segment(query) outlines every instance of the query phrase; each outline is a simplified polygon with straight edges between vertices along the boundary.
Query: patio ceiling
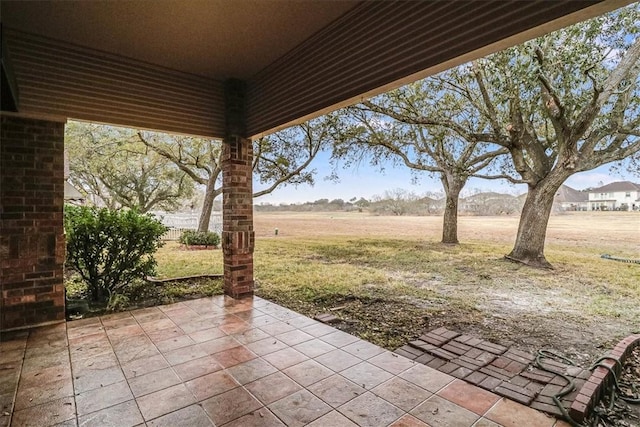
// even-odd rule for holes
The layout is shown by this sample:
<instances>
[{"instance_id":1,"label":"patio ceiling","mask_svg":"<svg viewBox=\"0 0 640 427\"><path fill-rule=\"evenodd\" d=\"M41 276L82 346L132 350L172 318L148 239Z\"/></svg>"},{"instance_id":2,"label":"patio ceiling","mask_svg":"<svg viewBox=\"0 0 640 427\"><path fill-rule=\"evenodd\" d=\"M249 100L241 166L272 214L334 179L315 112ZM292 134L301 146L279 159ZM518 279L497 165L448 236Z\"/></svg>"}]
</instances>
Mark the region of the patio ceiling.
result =
<instances>
[{"instance_id":1,"label":"patio ceiling","mask_svg":"<svg viewBox=\"0 0 640 427\"><path fill-rule=\"evenodd\" d=\"M284 0L274 1L240 0L79 1L26 1L2 0L2 37L8 48L8 59L3 49L3 78L12 64L18 89L18 111L22 114L80 119L221 138L225 130L224 80L231 78L246 81L247 135L258 136L334 109L544 33L628 4L629 0L570 0L526 2L485 1L411 2Z\"/></svg>"}]
</instances>

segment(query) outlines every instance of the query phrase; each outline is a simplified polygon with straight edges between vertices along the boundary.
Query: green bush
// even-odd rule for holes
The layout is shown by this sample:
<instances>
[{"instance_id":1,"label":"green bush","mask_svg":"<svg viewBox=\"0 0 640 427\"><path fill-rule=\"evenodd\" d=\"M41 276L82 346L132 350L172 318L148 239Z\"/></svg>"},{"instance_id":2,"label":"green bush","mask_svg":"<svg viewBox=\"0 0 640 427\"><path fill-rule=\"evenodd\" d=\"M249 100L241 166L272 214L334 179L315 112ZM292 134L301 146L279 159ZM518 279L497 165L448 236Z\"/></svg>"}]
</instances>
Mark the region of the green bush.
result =
<instances>
[{"instance_id":1,"label":"green bush","mask_svg":"<svg viewBox=\"0 0 640 427\"><path fill-rule=\"evenodd\" d=\"M117 296L122 294L124 289L137 279L142 279L155 273L156 262L153 255L162 244L161 238L167 228L150 215L144 215L132 210L110 210L106 208L97 208L66 206L64 221L67 245L67 264L79 273L88 286L88 295L91 300L98 302L110 302L118 300Z\"/></svg>"},{"instance_id":2,"label":"green bush","mask_svg":"<svg viewBox=\"0 0 640 427\"><path fill-rule=\"evenodd\" d=\"M179 239L179 243L187 245L208 246L218 247L220 243L220 237L218 233L212 232L200 232L191 230L187 230L182 233Z\"/></svg>"}]
</instances>

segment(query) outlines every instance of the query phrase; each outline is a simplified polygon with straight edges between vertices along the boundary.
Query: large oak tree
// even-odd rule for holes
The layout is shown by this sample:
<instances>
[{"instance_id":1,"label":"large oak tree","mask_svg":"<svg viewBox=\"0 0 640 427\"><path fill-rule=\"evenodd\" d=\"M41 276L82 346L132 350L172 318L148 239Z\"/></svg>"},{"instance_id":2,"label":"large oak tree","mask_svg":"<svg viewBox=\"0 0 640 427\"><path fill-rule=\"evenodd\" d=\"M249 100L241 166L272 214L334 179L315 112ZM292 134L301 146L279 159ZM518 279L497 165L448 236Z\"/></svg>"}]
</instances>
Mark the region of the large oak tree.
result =
<instances>
[{"instance_id":1,"label":"large oak tree","mask_svg":"<svg viewBox=\"0 0 640 427\"><path fill-rule=\"evenodd\" d=\"M136 132L129 129L72 121L67 124L65 131L65 148L69 162L69 181L93 201L113 209L124 207L132 208L144 213L156 209L171 211L177 209L193 192L193 182L173 164L141 144Z\"/></svg>"},{"instance_id":2,"label":"large oak tree","mask_svg":"<svg viewBox=\"0 0 640 427\"><path fill-rule=\"evenodd\" d=\"M468 142L485 142L508 150L510 162L504 163L500 177L528 186L528 194L522 211L515 246L507 258L537 267L551 267L544 255L545 236L554 196L564 181L573 174L637 155L640 151L640 96L639 92L640 50L639 26L640 6L637 4L561 30L468 64L462 65L432 79L441 82L441 89L427 100L420 116L405 120L406 108L395 105L396 119L432 127L445 127ZM439 102L449 97L456 102Z\"/></svg>"},{"instance_id":3,"label":"large oak tree","mask_svg":"<svg viewBox=\"0 0 640 427\"><path fill-rule=\"evenodd\" d=\"M458 244L457 222L459 196L470 177L475 176L491 177L491 167L500 157L509 153L506 148L480 140L467 138L449 127L439 125L439 121L451 121L464 128L477 125L466 121L470 118L465 112L464 102L448 92L448 84L457 74L453 72L416 82L348 109L350 120L347 121L352 130L347 134L343 150L360 155L370 155L374 163L379 163L382 158L395 158L412 170L428 172L438 177L442 183L446 198L443 222L442 243ZM438 107L446 104L446 110ZM426 114L432 117L425 121Z\"/></svg>"}]
</instances>

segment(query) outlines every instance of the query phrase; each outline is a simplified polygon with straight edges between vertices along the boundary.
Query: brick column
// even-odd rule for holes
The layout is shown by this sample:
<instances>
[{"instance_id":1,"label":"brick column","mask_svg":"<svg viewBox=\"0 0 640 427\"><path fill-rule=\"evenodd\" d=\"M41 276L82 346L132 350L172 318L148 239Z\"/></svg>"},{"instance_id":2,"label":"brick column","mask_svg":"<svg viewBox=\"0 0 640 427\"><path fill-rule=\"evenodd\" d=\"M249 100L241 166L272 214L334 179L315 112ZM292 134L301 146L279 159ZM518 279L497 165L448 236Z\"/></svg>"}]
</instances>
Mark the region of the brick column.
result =
<instances>
[{"instance_id":1,"label":"brick column","mask_svg":"<svg viewBox=\"0 0 640 427\"><path fill-rule=\"evenodd\" d=\"M65 320L63 273L65 246L63 223L64 175L64 123L30 119L1 115L0 123L0 331Z\"/></svg>"},{"instance_id":2,"label":"brick column","mask_svg":"<svg viewBox=\"0 0 640 427\"><path fill-rule=\"evenodd\" d=\"M223 182L223 220L222 243L224 262L224 286L225 294L235 298L239 298L253 295L254 284L253 275L253 256L255 237L253 227L253 204L252 171L253 153L251 140L245 137L244 104L245 91L243 81L231 80L226 83L226 118L227 134L223 142L223 156L222 160Z\"/></svg>"}]
</instances>

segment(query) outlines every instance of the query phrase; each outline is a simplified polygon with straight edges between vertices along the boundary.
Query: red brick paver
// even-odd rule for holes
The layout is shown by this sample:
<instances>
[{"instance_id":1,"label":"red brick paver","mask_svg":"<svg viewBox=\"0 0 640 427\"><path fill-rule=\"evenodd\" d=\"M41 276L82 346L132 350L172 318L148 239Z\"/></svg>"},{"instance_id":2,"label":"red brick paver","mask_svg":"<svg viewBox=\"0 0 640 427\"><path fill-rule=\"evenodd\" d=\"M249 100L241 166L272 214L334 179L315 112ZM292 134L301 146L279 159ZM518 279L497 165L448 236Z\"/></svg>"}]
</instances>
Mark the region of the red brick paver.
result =
<instances>
[{"instance_id":1,"label":"red brick paver","mask_svg":"<svg viewBox=\"0 0 640 427\"><path fill-rule=\"evenodd\" d=\"M450 375L492 393L555 416L562 417L561 412L554 402L552 398L567 386L567 382L560 374L568 375L574 382L577 388L561 400L566 410L573 406L587 405L576 401L579 391L585 384L591 372L548 358L540 359L546 370L536 368L534 355L513 348L509 348L443 328L438 328L425 334L396 350L396 353ZM455 393L443 391L453 402ZM459 383L455 383L452 387L461 387ZM602 367L602 377L606 370Z\"/></svg>"}]
</instances>

